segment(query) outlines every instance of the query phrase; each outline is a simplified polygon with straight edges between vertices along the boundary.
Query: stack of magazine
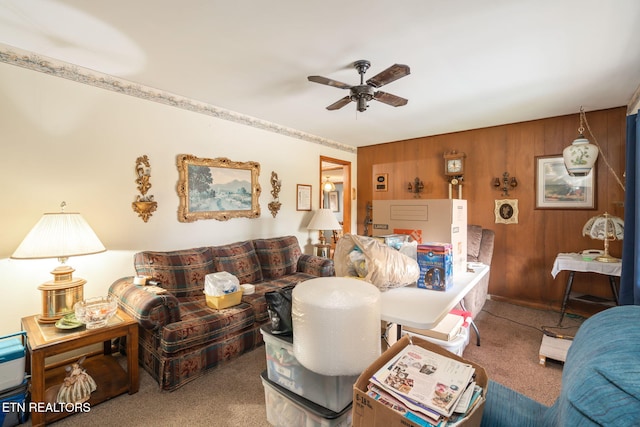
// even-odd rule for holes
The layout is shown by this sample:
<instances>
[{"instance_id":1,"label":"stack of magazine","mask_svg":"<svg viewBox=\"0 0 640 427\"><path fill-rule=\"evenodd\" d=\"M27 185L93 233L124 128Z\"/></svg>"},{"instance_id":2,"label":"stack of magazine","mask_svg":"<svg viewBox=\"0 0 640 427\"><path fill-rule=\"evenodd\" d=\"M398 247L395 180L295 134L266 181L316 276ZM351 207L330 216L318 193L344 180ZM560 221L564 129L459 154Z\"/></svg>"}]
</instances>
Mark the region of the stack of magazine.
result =
<instances>
[{"instance_id":1,"label":"stack of magazine","mask_svg":"<svg viewBox=\"0 0 640 427\"><path fill-rule=\"evenodd\" d=\"M454 426L459 422L483 400L482 388L475 383L475 369L472 365L455 360L415 345L410 344L373 375L368 385L368 395L418 425L427 427L432 426L442 427L447 426Z\"/></svg>"}]
</instances>

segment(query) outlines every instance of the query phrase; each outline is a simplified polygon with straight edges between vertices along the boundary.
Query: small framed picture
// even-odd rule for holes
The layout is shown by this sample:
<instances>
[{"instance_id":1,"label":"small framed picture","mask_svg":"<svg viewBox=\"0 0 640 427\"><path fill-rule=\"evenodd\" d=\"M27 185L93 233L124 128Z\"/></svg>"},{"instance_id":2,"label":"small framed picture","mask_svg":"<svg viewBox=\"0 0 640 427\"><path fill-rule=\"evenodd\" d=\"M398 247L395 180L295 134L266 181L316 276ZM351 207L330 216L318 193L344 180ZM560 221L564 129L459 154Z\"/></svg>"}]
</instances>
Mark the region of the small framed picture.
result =
<instances>
[{"instance_id":1,"label":"small framed picture","mask_svg":"<svg viewBox=\"0 0 640 427\"><path fill-rule=\"evenodd\" d=\"M339 212L339 206L338 191L332 191L330 192L329 193L329 206L332 212Z\"/></svg>"},{"instance_id":2,"label":"small framed picture","mask_svg":"<svg viewBox=\"0 0 640 427\"><path fill-rule=\"evenodd\" d=\"M312 185L298 184L297 183L296 208L297 211L311 211L312 206L311 205L311 197Z\"/></svg>"},{"instance_id":3,"label":"small framed picture","mask_svg":"<svg viewBox=\"0 0 640 427\"><path fill-rule=\"evenodd\" d=\"M502 199L500 200L495 200L495 206L494 210L495 218L495 223L512 224L517 224L519 211L518 206L518 199Z\"/></svg>"},{"instance_id":4,"label":"small framed picture","mask_svg":"<svg viewBox=\"0 0 640 427\"><path fill-rule=\"evenodd\" d=\"M596 185L595 178L596 174L595 167L585 176L578 177L569 175L566 169L562 155L536 156L535 175L535 195L535 209L596 209L595 191Z\"/></svg>"}]
</instances>

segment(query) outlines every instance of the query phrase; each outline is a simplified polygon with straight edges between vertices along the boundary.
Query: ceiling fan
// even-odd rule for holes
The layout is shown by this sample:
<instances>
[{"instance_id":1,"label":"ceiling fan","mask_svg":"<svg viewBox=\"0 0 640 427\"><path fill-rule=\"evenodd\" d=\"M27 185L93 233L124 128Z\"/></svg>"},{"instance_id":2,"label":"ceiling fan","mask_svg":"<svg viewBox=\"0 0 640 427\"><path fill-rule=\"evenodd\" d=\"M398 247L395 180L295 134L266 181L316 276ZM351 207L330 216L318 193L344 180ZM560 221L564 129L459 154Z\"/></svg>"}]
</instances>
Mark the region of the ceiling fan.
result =
<instances>
[{"instance_id":1,"label":"ceiling fan","mask_svg":"<svg viewBox=\"0 0 640 427\"><path fill-rule=\"evenodd\" d=\"M408 100L404 98L388 93L381 91L376 91L376 89L381 87L407 75L411 73L409 66L400 64L395 64L364 82L364 75L371 65L369 61L365 60L357 60L353 65L360 75L360 84L353 86L321 76L308 76L309 81L327 85L343 89L349 89L351 94L326 107L329 110L336 110L341 108L353 101L357 103L357 111L364 112L368 107L368 101L373 99L395 107L406 105Z\"/></svg>"}]
</instances>

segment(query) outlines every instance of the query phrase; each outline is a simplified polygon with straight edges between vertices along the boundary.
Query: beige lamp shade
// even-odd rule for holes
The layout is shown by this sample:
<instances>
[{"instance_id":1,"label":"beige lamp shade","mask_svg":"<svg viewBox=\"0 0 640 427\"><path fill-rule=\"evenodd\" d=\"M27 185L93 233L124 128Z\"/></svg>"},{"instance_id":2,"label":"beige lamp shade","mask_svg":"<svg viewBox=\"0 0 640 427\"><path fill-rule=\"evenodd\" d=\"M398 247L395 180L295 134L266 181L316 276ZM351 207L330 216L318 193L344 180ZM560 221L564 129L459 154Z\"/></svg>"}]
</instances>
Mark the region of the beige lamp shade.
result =
<instances>
[{"instance_id":1,"label":"beige lamp shade","mask_svg":"<svg viewBox=\"0 0 640 427\"><path fill-rule=\"evenodd\" d=\"M90 226L79 213L45 213L28 234L10 258L19 259L60 258L65 259L74 256L93 254L107 251L104 246Z\"/></svg>"},{"instance_id":2,"label":"beige lamp shade","mask_svg":"<svg viewBox=\"0 0 640 427\"><path fill-rule=\"evenodd\" d=\"M331 210L326 208L322 208L317 210L309 223L307 228L310 230L339 230L342 228L335 215Z\"/></svg>"},{"instance_id":3,"label":"beige lamp shade","mask_svg":"<svg viewBox=\"0 0 640 427\"><path fill-rule=\"evenodd\" d=\"M307 227L310 230L319 230L319 236L320 244L323 245L326 243L326 239L324 235L324 230L340 230L342 227L334 214L330 209L327 208L317 209Z\"/></svg>"},{"instance_id":4,"label":"beige lamp shade","mask_svg":"<svg viewBox=\"0 0 640 427\"><path fill-rule=\"evenodd\" d=\"M589 219L583 228L582 232L583 236L588 236L595 240L604 240L604 255L596 257L596 261L607 262L620 262L618 258L612 257L609 253L609 241L614 240L623 240L624 234L624 221L618 217L610 215L605 212L604 214L595 216Z\"/></svg>"}]
</instances>

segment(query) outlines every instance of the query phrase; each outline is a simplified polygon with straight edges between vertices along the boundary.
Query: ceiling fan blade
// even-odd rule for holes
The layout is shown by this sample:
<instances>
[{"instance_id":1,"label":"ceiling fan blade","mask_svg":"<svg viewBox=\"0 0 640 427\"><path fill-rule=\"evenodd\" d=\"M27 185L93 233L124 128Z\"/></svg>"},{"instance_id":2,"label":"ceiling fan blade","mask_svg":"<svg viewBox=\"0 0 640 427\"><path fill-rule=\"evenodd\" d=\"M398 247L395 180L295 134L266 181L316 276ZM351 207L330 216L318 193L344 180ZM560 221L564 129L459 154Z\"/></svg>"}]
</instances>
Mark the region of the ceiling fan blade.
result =
<instances>
[{"instance_id":1,"label":"ceiling fan blade","mask_svg":"<svg viewBox=\"0 0 640 427\"><path fill-rule=\"evenodd\" d=\"M350 96L346 96L325 108L328 110L335 110L339 109L343 107L351 102L351 98Z\"/></svg>"},{"instance_id":2,"label":"ceiling fan blade","mask_svg":"<svg viewBox=\"0 0 640 427\"><path fill-rule=\"evenodd\" d=\"M342 89L349 89L353 86L341 82L324 77L320 76L308 76L308 80L312 82L316 82L317 83L335 87Z\"/></svg>"},{"instance_id":3,"label":"ceiling fan blade","mask_svg":"<svg viewBox=\"0 0 640 427\"><path fill-rule=\"evenodd\" d=\"M388 93L381 91L376 91L374 94L374 99L389 105L396 107L403 106L407 104L408 100L404 98Z\"/></svg>"},{"instance_id":4,"label":"ceiling fan blade","mask_svg":"<svg viewBox=\"0 0 640 427\"><path fill-rule=\"evenodd\" d=\"M410 70L409 66L401 64L395 64L371 78L367 80L367 84L371 85L377 88L381 87L398 79L410 74Z\"/></svg>"}]
</instances>

